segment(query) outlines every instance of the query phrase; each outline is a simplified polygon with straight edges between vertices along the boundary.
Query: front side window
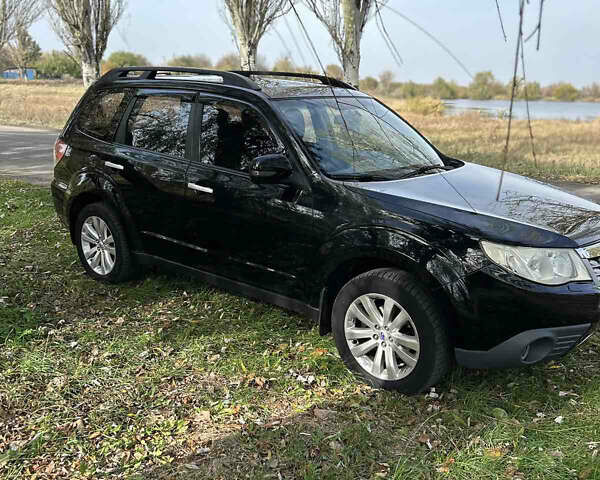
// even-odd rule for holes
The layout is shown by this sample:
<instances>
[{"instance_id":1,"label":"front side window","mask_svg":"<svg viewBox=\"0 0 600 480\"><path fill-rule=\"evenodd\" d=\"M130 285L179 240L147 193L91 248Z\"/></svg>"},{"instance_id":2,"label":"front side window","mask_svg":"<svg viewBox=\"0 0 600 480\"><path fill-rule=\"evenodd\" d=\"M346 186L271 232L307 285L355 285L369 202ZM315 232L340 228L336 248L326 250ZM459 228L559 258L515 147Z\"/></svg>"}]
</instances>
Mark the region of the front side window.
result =
<instances>
[{"instance_id":1,"label":"front side window","mask_svg":"<svg viewBox=\"0 0 600 480\"><path fill-rule=\"evenodd\" d=\"M240 171L247 173L252 162L258 156L280 152L281 149L262 118L253 108L240 103L226 100L217 100L204 103L200 144L200 161L205 164L218 166Z\"/></svg>"},{"instance_id":2,"label":"front side window","mask_svg":"<svg viewBox=\"0 0 600 480\"><path fill-rule=\"evenodd\" d=\"M84 132L99 139L106 141L110 141L113 139L130 97L130 91L101 90L93 93L83 106L79 115L78 122L78 128Z\"/></svg>"},{"instance_id":3,"label":"front side window","mask_svg":"<svg viewBox=\"0 0 600 480\"><path fill-rule=\"evenodd\" d=\"M192 107L192 103L185 98L174 95L150 95L137 99L127 123L126 144L135 147L159 153L185 158L188 126Z\"/></svg>"},{"instance_id":4,"label":"front side window","mask_svg":"<svg viewBox=\"0 0 600 480\"><path fill-rule=\"evenodd\" d=\"M393 112L373 99L340 97L338 99L328 98L281 100L278 105L288 122L303 141L322 170L331 175L342 174L367 174L409 169L419 166L442 164L438 154L420 135Z\"/></svg>"}]
</instances>

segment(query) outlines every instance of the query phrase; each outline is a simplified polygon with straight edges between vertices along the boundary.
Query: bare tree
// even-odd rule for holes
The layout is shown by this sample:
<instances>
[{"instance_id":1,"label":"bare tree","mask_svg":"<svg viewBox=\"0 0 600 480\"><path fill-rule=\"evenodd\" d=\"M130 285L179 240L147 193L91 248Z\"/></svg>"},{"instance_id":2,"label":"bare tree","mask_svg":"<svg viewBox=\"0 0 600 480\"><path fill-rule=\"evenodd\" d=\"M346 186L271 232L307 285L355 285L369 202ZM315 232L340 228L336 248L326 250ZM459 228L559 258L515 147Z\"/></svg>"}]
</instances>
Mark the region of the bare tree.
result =
<instances>
[{"instance_id":1,"label":"bare tree","mask_svg":"<svg viewBox=\"0 0 600 480\"><path fill-rule=\"evenodd\" d=\"M237 42L240 53L241 68L245 70L254 70L256 66L258 44L263 36L276 19L286 14L290 8L290 0L223 0L225 8L225 15Z\"/></svg>"},{"instance_id":2,"label":"bare tree","mask_svg":"<svg viewBox=\"0 0 600 480\"><path fill-rule=\"evenodd\" d=\"M28 66L30 66L41 57L41 50L37 42L33 39L25 28L19 28L15 36L14 40L10 41L6 50L8 57L12 62L13 66L19 70L19 75L21 79L28 79L26 72Z\"/></svg>"},{"instance_id":3,"label":"bare tree","mask_svg":"<svg viewBox=\"0 0 600 480\"><path fill-rule=\"evenodd\" d=\"M81 63L84 84L87 88L98 78L100 71L100 63L106 49L109 35L122 16L127 4L127 0L47 0L49 9L52 28L62 41L70 55Z\"/></svg>"},{"instance_id":4,"label":"bare tree","mask_svg":"<svg viewBox=\"0 0 600 480\"><path fill-rule=\"evenodd\" d=\"M333 42L344 72L344 81L358 87L359 83L360 61L361 57L360 46L362 35L366 24L376 4L376 0L304 0L308 8L315 14L317 18L327 29ZM386 2L379 0L379 6Z\"/></svg>"},{"instance_id":5,"label":"bare tree","mask_svg":"<svg viewBox=\"0 0 600 480\"><path fill-rule=\"evenodd\" d=\"M31 25L38 19L43 12L42 4L41 0L0 0L0 50L16 37L18 31L28 30Z\"/></svg>"}]
</instances>

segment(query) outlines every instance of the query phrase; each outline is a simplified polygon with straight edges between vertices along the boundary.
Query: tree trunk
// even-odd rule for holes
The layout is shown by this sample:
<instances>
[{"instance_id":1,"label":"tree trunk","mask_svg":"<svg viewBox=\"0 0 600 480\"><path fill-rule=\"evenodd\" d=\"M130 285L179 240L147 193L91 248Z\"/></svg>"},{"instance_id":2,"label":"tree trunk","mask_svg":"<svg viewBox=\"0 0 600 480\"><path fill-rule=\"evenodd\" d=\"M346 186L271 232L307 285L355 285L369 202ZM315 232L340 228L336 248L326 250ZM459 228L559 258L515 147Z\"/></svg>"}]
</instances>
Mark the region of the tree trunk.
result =
<instances>
[{"instance_id":1,"label":"tree trunk","mask_svg":"<svg viewBox=\"0 0 600 480\"><path fill-rule=\"evenodd\" d=\"M344 81L349 84L357 88L359 87L359 79L360 57L360 51L355 51L348 53L349 52L344 53L343 63L344 77Z\"/></svg>"},{"instance_id":2,"label":"tree trunk","mask_svg":"<svg viewBox=\"0 0 600 480\"><path fill-rule=\"evenodd\" d=\"M246 42L240 39L239 43L240 53L241 69L243 70L250 71L255 70L256 60L256 48L253 47Z\"/></svg>"},{"instance_id":3,"label":"tree trunk","mask_svg":"<svg viewBox=\"0 0 600 480\"><path fill-rule=\"evenodd\" d=\"M360 52L361 29L360 25L361 19L361 12L357 0L342 0L342 12L344 20L344 44L341 49L342 61L344 72L344 81L357 88L359 86Z\"/></svg>"},{"instance_id":4,"label":"tree trunk","mask_svg":"<svg viewBox=\"0 0 600 480\"><path fill-rule=\"evenodd\" d=\"M82 72L84 87L88 88L98 79L100 70L98 62L94 60L90 60L82 59L81 65L82 67Z\"/></svg>"}]
</instances>

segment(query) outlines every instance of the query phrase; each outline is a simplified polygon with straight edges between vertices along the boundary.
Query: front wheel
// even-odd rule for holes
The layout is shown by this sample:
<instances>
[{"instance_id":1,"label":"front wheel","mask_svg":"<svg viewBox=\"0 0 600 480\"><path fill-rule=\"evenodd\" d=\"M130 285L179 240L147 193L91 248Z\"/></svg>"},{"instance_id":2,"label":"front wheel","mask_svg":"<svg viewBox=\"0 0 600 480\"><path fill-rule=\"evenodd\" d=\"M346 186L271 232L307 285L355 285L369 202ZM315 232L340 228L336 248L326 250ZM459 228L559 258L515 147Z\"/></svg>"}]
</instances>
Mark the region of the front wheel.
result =
<instances>
[{"instance_id":1,"label":"front wheel","mask_svg":"<svg viewBox=\"0 0 600 480\"><path fill-rule=\"evenodd\" d=\"M451 347L443 319L437 305L409 273L393 269L376 269L357 276L345 285L338 294L333 306L332 323L334 337L339 352L346 365L373 386L411 394L420 392L435 384L449 371L451 364Z\"/></svg>"}]
</instances>

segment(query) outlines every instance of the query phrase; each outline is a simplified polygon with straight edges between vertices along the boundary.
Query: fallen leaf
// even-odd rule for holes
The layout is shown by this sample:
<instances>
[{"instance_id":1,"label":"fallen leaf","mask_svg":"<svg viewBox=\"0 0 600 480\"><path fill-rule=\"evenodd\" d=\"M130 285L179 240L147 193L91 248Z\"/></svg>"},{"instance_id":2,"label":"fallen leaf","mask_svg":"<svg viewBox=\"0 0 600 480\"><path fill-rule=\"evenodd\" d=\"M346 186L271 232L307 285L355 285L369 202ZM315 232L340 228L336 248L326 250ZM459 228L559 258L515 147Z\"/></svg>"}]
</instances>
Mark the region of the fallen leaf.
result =
<instances>
[{"instance_id":1,"label":"fallen leaf","mask_svg":"<svg viewBox=\"0 0 600 480\"><path fill-rule=\"evenodd\" d=\"M501 449L497 448L489 448L484 450L484 454L486 457L495 458L499 458L503 456L503 453Z\"/></svg>"},{"instance_id":2,"label":"fallen leaf","mask_svg":"<svg viewBox=\"0 0 600 480\"><path fill-rule=\"evenodd\" d=\"M336 414L337 413L336 411L323 409L315 408L313 411L314 416L322 420L324 420Z\"/></svg>"},{"instance_id":3,"label":"fallen leaf","mask_svg":"<svg viewBox=\"0 0 600 480\"><path fill-rule=\"evenodd\" d=\"M206 410L204 410L197 412L194 416L194 420L199 423L202 422L210 422L211 420L211 416L210 411Z\"/></svg>"},{"instance_id":4,"label":"fallen leaf","mask_svg":"<svg viewBox=\"0 0 600 480\"><path fill-rule=\"evenodd\" d=\"M507 412L504 409L497 407L491 410L491 412L493 417L497 419L502 419L508 417L508 416Z\"/></svg>"}]
</instances>

